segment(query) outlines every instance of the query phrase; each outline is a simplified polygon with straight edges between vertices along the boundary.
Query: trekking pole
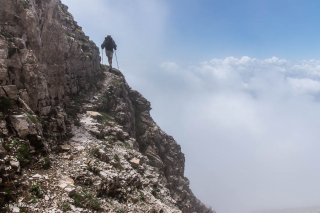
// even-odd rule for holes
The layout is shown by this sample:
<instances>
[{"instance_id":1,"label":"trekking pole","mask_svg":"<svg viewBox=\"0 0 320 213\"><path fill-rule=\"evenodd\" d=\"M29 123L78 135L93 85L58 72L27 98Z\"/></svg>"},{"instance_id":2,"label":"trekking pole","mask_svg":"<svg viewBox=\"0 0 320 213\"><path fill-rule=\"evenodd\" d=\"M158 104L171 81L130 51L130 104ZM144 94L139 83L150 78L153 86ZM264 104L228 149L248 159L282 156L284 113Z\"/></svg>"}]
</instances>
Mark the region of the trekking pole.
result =
<instances>
[{"instance_id":1,"label":"trekking pole","mask_svg":"<svg viewBox=\"0 0 320 213\"><path fill-rule=\"evenodd\" d=\"M101 51L102 61L102 65L103 63L103 49L101 47Z\"/></svg>"},{"instance_id":2,"label":"trekking pole","mask_svg":"<svg viewBox=\"0 0 320 213\"><path fill-rule=\"evenodd\" d=\"M117 52L115 49L115 55L117 64L118 70L120 70L119 66L116 52Z\"/></svg>"}]
</instances>

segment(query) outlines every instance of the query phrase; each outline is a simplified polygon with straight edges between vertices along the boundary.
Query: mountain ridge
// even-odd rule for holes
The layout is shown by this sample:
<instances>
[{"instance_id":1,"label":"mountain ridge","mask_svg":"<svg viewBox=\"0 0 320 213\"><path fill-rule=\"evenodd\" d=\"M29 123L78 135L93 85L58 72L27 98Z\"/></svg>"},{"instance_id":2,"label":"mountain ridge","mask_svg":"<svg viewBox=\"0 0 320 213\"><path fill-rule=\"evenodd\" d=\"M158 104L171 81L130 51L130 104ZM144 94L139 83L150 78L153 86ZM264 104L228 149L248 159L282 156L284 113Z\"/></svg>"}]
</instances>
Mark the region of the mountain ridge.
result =
<instances>
[{"instance_id":1,"label":"mountain ridge","mask_svg":"<svg viewBox=\"0 0 320 213\"><path fill-rule=\"evenodd\" d=\"M199 201L189 188L189 181L184 175L185 159L180 147L173 138L162 131L150 116L150 103L139 92L132 90L126 82L121 72L115 69L108 73L106 67L100 64L99 48L83 33L81 28L74 20L67 7L58 0L41 1L37 0L1 0L0 29L0 186L0 204L2 210L14 212L26 211L35 212L57 211L108 212L170 212L197 213L214 212Z\"/></svg>"}]
</instances>

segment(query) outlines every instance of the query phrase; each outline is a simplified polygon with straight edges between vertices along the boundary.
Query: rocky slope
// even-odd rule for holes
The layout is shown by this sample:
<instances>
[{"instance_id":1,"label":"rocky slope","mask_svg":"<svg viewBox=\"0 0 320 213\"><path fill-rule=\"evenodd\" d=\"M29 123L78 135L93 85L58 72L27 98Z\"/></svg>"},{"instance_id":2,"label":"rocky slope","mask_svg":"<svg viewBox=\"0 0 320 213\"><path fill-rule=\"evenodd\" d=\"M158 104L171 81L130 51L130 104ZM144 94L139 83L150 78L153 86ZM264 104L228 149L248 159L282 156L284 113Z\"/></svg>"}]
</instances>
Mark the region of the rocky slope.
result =
<instances>
[{"instance_id":1,"label":"rocky slope","mask_svg":"<svg viewBox=\"0 0 320 213\"><path fill-rule=\"evenodd\" d=\"M106 67L100 65L99 50L82 31L64 5L59 0L0 0L0 144L0 211L23 212L174 212L192 213L213 212L196 199L189 187L189 181L184 176L184 157L178 144L158 127L150 115L150 103L138 93L128 86L122 74L117 69L106 73Z\"/></svg>"}]
</instances>

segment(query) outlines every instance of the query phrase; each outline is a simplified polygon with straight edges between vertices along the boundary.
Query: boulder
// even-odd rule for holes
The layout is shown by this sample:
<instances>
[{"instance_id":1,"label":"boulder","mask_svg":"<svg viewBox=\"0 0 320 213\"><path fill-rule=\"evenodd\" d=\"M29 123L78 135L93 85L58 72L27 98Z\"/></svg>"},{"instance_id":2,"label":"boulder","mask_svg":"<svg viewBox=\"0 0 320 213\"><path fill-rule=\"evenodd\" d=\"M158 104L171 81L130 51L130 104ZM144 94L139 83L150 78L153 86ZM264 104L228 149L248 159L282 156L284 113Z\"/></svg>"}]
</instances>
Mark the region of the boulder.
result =
<instances>
[{"instance_id":1,"label":"boulder","mask_svg":"<svg viewBox=\"0 0 320 213\"><path fill-rule=\"evenodd\" d=\"M139 167L140 163L140 159L136 158L133 158L129 161L132 166L132 167L136 168Z\"/></svg>"},{"instance_id":2,"label":"boulder","mask_svg":"<svg viewBox=\"0 0 320 213\"><path fill-rule=\"evenodd\" d=\"M12 126L16 132L18 136L24 138L29 135L36 135L37 133L36 125L30 120L26 114L21 114L23 115L14 115L10 116L10 119Z\"/></svg>"},{"instance_id":3,"label":"boulder","mask_svg":"<svg viewBox=\"0 0 320 213\"><path fill-rule=\"evenodd\" d=\"M87 111L86 114L91 117L94 118L102 117L102 114L98 112L92 111Z\"/></svg>"}]
</instances>

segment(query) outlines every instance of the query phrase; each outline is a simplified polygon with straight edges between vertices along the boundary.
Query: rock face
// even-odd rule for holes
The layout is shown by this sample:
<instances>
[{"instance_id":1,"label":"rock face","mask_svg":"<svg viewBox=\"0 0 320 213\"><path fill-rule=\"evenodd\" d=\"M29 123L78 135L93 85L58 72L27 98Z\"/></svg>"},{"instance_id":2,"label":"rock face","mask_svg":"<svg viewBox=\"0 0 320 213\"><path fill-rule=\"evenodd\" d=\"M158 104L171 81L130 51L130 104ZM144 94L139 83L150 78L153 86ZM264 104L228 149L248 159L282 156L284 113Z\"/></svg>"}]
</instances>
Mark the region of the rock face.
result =
<instances>
[{"instance_id":1,"label":"rock face","mask_svg":"<svg viewBox=\"0 0 320 213\"><path fill-rule=\"evenodd\" d=\"M58 209L63 211L84 212L167 212L200 213L213 212L201 203L193 194L189 187L189 181L184 175L185 159L180 147L171 136L162 131L150 116L151 104L138 92L129 87L120 71L106 72L106 68L100 64L99 49L82 31L60 0L0 0L0 176L0 211L20 212L20 208L33 212L46 212Z\"/></svg>"},{"instance_id":2,"label":"rock face","mask_svg":"<svg viewBox=\"0 0 320 213\"><path fill-rule=\"evenodd\" d=\"M99 50L84 34L81 29L73 19L70 13L67 12L67 7L63 5L57 0L47 0L43 1L33 0L19 0L15 1L5 0L1 0L0 27L0 95L11 99L15 99L19 96L35 113L41 116L48 116L52 117L53 114L60 119L53 128L60 128L62 115L59 111L59 107L63 107L70 101L70 97L76 95L83 93L95 87L95 83L101 73ZM65 128L63 126L59 130L60 135L66 133Z\"/></svg>"},{"instance_id":3,"label":"rock face","mask_svg":"<svg viewBox=\"0 0 320 213\"><path fill-rule=\"evenodd\" d=\"M189 180L184 175L184 171L185 159L180 147L172 137L163 132L153 120L150 114L151 107L149 102L138 92L131 89L126 82L123 75L115 70L111 73L106 73L106 82L94 104L97 106L96 110L108 113L114 117L116 122L123 126L124 131L128 132L131 137L135 138L135 148L140 152L147 156L151 165L159 169L160 174L164 176L167 184L167 187L170 191L173 198L183 213L204 212L210 212L193 194L189 187Z\"/></svg>"}]
</instances>

